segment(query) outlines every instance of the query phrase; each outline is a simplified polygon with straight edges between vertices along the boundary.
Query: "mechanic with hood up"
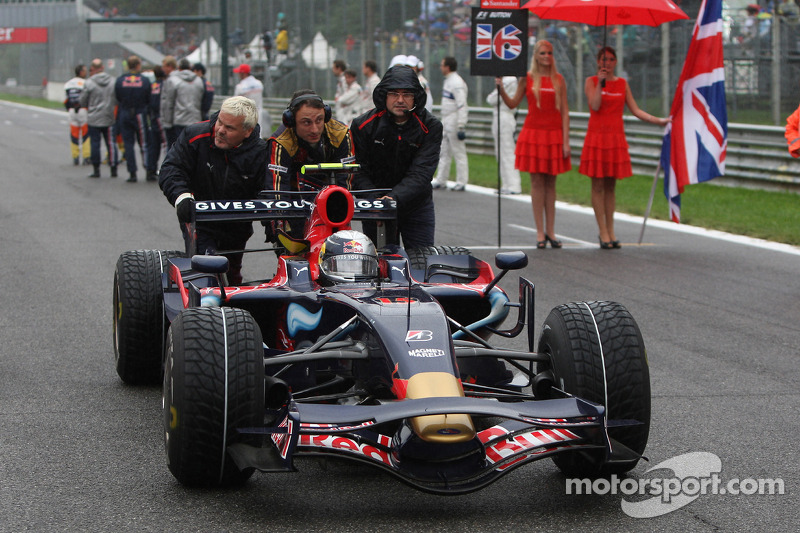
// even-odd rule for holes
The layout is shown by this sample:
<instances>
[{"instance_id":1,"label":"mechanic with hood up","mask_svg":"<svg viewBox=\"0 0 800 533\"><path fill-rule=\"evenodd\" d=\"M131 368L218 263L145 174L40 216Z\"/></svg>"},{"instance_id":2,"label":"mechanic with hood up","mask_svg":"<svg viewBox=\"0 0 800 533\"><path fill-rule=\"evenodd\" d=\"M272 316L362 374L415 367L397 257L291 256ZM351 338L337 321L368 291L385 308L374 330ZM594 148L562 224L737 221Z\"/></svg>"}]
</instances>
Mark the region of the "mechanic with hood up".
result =
<instances>
[{"instance_id":1,"label":"mechanic with hood up","mask_svg":"<svg viewBox=\"0 0 800 533\"><path fill-rule=\"evenodd\" d=\"M255 198L263 188L266 171L266 142L261 139L257 107L253 101L243 96L234 96L225 100L218 113L213 114L209 120L188 126L167 154L159 174L159 186L171 204L175 206L188 253L192 253L189 229L195 201L237 200ZM196 254L215 253L220 250L243 250L253 230L251 221L231 221L212 223L196 223ZM243 253L226 254L229 260L228 280L233 285L240 285Z\"/></svg>"},{"instance_id":2,"label":"mechanic with hood up","mask_svg":"<svg viewBox=\"0 0 800 533\"><path fill-rule=\"evenodd\" d=\"M397 202L397 223L387 224L386 244L400 244L401 234L404 248L434 246L435 216L431 182L439 160L443 128L441 122L425 109L426 94L413 68L399 64L389 69L373 92L374 109L354 119L350 128L355 148L356 162L361 165L361 170L350 178L349 186L352 190L382 188L392 190L385 196ZM363 229L373 242L377 242L377 226L380 222L363 221Z\"/></svg>"}]
</instances>

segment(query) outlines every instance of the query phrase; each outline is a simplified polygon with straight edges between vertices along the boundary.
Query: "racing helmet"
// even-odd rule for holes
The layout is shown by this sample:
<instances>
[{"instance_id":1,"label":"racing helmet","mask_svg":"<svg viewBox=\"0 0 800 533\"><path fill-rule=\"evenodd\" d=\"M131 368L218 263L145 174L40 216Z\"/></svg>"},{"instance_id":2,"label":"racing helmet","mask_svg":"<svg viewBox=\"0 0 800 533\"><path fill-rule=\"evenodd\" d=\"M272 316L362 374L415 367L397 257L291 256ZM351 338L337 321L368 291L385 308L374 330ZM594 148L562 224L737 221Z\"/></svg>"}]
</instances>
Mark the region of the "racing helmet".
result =
<instances>
[{"instance_id":1,"label":"racing helmet","mask_svg":"<svg viewBox=\"0 0 800 533\"><path fill-rule=\"evenodd\" d=\"M377 278L378 272L378 265L376 248L369 238L361 232L350 230L343 230L333 234L326 239L320 249L319 264L321 272L325 277L335 283L372 280Z\"/></svg>"}]
</instances>

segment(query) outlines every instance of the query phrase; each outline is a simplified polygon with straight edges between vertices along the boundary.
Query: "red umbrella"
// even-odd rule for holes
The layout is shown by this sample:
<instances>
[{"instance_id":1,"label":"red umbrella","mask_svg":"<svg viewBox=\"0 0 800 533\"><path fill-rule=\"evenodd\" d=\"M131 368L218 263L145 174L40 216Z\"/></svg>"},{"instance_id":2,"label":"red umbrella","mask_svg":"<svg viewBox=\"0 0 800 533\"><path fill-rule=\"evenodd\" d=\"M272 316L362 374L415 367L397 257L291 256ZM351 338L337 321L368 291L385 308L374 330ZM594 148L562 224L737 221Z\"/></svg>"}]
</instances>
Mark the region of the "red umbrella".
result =
<instances>
[{"instance_id":1,"label":"red umbrella","mask_svg":"<svg viewBox=\"0 0 800 533\"><path fill-rule=\"evenodd\" d=\"M657 26L666 22L690 18L679 7L670 0L531 0L522 7L531 11L541 19L550 20L557 20L587 24L595 26L620 25L638 25Z\"/></svg>"},{"instance_id":2,"label":"red umbrella","mask_svg":"<svg viewBox=\"0 0 800 533\"><path fill-rule=\"evenodd\" d=\"M679 7L670 0L532 0L523 5L543 20L559 20L587 24L595 26L616 25L638 25L657 26L666 22L690 18Z\"/></svg>"}]
</instances>

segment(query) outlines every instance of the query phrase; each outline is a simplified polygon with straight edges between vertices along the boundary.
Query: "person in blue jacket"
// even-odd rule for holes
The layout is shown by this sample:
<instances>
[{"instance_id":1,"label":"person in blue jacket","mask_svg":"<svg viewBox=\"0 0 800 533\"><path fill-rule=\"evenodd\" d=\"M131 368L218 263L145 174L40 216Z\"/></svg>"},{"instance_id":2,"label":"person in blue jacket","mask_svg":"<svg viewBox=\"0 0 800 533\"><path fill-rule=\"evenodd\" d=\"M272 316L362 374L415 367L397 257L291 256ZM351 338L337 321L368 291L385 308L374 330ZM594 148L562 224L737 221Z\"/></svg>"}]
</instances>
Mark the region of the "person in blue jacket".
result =
<instances>
[{"instance_id":1,"label":"person in blue jacket","mask_svg":"<svg viewBox=\"0 0 800 533\"><path fill-rule=\"evenodd\" d=\"M147 110L151 94L151 85L149 79L141 74L142 66L140 58L132 54L128 59L128 72L117 78L115 85L115 95L118 102L118 126L123 139L126 158L126 163L129 174L128 182L137 182L137 168L134 144L138 143L141 152L142 166L147 168L148 142L147 144L148 116Z\"/></svg>"}]
</instances>

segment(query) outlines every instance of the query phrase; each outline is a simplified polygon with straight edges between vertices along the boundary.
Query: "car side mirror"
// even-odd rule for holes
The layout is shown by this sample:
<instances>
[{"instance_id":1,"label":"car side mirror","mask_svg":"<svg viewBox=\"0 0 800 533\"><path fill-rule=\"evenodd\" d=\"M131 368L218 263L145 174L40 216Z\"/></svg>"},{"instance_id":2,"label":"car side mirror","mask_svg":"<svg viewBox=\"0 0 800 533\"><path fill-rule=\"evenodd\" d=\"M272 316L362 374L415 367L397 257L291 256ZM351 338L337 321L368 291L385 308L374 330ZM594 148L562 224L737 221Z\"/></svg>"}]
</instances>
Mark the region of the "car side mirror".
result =
<instances>
[{"instance_id":1,"label":"car side mirror","mask_svg":"<svg viewBox=\"0 0 800 533\"><path fill-rule=\"evenodd\" d=\"M509 271L523 268L527 266L528 262L528 256L522 251L515 251L511 252L501 252L496 254L495 263L500 272L495 277L483 290L483 295L486 296L505 275Z\"/></svg>"},{"instance_id":2,"label":"car side mirror","mask_svg":"<svg viewBox=\"0 0 800 533\"><path fill-rule=\"evenodd\" d=\"M528 256L522 251L514 251L512 252L501 252L496 254L495 263L498 269L503 270L515 270L525 268L528 264Z\"/></svg>"},{"instance_id":3,"label":"car side mirror","mask_svg":"<svg viewBox=\"0 0 800 533\"><path fill-rule=\"evenodd\" d=\"M229 262L227 257L218 255L194 255L191 259L191 268L198 272L210 274L218 274L227 273L229 266Z\"/></svg>"}]
</instances>

